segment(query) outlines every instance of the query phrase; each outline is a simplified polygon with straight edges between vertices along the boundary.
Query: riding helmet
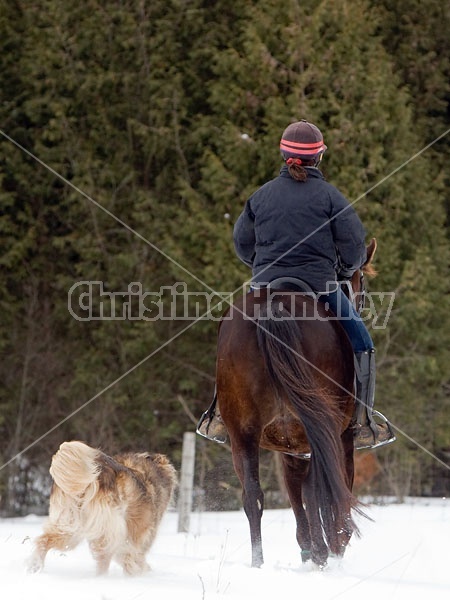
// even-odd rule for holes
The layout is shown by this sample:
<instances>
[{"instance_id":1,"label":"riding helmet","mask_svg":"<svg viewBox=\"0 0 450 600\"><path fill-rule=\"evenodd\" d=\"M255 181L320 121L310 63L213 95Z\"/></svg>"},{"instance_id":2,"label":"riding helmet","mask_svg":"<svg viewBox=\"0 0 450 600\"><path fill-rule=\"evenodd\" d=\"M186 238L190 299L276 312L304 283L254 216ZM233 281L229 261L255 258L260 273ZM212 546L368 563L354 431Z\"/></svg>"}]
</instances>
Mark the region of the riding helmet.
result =
<instances>
[{"instance_id":1,"label":"riding helmet","mask_svg":"<svg viewBox=\"0 0 450 600\"><path fill-rule=\"evenodd\" d=\"M314 160L324 153L327 147L324 143L322 133L314 124L310 123L305 120L303 120L290 124L283 133L280 143L280 148L282 156L286 160L290 158L299 158L305 160Z\"/></svg>"}]
</instances>

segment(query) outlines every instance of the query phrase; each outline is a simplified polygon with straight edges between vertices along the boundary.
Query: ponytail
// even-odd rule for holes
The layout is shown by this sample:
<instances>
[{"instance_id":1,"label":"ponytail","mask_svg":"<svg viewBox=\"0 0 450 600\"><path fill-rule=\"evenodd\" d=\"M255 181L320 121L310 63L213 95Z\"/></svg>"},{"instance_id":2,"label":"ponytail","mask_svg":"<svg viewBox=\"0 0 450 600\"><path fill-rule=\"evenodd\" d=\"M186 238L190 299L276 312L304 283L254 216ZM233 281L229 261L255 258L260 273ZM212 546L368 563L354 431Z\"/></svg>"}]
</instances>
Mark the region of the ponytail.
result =
<instances>
[{"instance_id":1,"label":"ponytail","mask_svg":"<svg viewBox=\"0 0 450 600\"><path fill-rule=\"evenodd\" d=\"M307 170L302 165L310 166L314 166L315 162L311 160L303 160L299 158L291 158L286 159L286 162L290 176L295 180L301 182L305 182L308 176Z\"/></svg>"}]
</instances>

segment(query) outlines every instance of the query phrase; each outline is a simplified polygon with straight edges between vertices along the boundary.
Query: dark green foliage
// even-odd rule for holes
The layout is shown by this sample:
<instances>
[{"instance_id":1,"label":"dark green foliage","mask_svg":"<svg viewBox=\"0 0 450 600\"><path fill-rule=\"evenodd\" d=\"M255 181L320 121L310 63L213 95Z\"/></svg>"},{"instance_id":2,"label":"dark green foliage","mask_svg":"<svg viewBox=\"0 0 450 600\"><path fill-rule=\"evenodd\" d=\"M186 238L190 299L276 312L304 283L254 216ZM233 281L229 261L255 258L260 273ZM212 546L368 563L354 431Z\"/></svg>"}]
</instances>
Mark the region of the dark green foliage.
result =
<instances>
[{"instance_id":1,"label":"dark green foliage","mask_svg":"<svg viewBox=\"0 0 450 600\"><path fill-rule=\"evenodd\" d=\"M208 405L213 389L217 322L117 320L77 322L67 309L68 292L78 281L102 281L106 292L125 292L132 281L151 293L183 281L190 293L209 291L213 308L220 298L214 294L236 291L251 274L234 256L231 229L249 194L279 170L278 141L288 122L305 117L322 127L329 150L323 164L324 172L354 203L370 235L378 237L378 277L370 283L371 291L395 291L394 309L385 330L374 330L379 366L377 404L405 434L391 449L379 451L386 468L378 490L384 493L442 493L445 469L420 447L446 461L449 447L448 286L443 273L449 258L444 225L448 183L443 174L448 136L403 167L406 162L448 127L448 11L442 4L349 2L280 3L273 0L213 2L170 0L63 3L52 0L26 1L0 0L0 129L44 162L50 170L0 135L1 334L0 453L1 464L43 436L23 457L0 471L1 510L11 514L27 509L26 490L42 471L61 440L79 438L108 450L147 449L166 452L179 464L182 437ZM205 506L218 507L211 481L221 477L220 502L235 506L238 486L227 450L202 442L197 485L208 490ZM162 301L168 311L170 295L167 289ZM227 306L214 307L216 316Z\"/></svg>"}]
</instances>

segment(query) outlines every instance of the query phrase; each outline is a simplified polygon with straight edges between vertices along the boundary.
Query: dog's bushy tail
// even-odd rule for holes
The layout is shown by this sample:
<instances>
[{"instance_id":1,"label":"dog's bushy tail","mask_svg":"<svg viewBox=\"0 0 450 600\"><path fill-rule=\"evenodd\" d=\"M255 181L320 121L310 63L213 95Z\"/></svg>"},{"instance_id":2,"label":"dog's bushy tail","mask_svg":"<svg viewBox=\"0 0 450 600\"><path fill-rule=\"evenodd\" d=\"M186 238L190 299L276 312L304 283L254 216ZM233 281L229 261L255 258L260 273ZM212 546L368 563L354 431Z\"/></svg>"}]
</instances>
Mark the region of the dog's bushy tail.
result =
<instances>
[{"instance_id":1,"label":"dog's bushy tail","mask_svg":"<svg viewBox=\"0 0 450 600\"><path fill-rule=\"evenodd\" d=\"M98 492L98 477L100 470L100 465L97 460L102 453L98 450L90 447L82 442L76 441L62 443L58 451L53 457L50 469L50 473L56 485L66 494L72 498L76 498L83 494L86 501L86 494L91 498Z\"/></svg>"}]
</instances>

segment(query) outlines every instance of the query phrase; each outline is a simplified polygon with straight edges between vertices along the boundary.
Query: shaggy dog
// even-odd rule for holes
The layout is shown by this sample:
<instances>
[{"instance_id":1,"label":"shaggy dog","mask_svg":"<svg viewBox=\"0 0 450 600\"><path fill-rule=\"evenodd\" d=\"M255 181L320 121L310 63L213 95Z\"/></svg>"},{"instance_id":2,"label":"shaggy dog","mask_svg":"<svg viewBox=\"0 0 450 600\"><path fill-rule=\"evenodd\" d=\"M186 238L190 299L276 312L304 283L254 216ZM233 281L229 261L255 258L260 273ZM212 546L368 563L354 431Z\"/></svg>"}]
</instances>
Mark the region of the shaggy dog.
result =
<instances>
[{"instance_id":1,"label":"shaggy dog","mask_svg":"<svg viewBox=\"0 0 450 600\"><path fill-rule=\"evenodd\" d=\"M67 550L75 548L85 538L97 563L97 574L107 573L112 558L117 561L128 575L138 575L149 569L145 557L155 538L160 521L169 504L176 482L176 471L164 454L130 453L111 457L79 441L63 442L57 453L53 456L50 473L54 481L50 497L49 518L44 528L44 533L36 539L34 552L29 562L29 571L36 572L43 568L46 555L50 549Z\"/></svg>"}]
</instances>

